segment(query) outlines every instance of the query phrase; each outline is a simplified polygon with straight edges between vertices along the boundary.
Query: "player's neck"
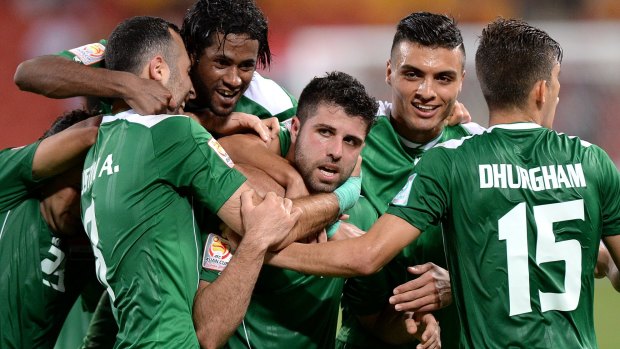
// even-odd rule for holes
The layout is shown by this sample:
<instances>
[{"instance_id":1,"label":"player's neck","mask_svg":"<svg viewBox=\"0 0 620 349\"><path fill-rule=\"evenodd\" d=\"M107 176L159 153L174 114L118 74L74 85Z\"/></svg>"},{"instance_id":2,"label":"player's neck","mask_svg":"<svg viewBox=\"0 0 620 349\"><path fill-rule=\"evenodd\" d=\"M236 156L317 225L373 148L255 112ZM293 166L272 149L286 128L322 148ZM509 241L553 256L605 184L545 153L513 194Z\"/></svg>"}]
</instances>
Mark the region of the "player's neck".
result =
<instances>
[{"instance_id":1,"label":"player's neck","mask_svg":"<svg viewBox=\"0 0 620 349\"><path fill-rule=\"evenodd\" d=\"M506 124L524 122L535 123L540 125L542 121L538 116L537 118L537 113L532 113L531 111L523 110L519 108L508 108L504 109L498 109L490 111L489 122L489 127L500 124Z\"/></svg>"}]
</instances>

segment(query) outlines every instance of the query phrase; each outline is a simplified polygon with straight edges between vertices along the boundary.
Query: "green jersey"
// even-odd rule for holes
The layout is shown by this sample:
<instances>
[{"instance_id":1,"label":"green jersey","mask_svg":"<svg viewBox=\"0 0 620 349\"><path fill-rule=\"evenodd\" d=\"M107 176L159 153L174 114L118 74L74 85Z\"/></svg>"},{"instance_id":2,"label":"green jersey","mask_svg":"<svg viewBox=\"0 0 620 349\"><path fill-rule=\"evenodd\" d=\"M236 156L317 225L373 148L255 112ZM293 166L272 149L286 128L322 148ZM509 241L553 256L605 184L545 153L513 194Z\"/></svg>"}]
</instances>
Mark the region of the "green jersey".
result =
<instances>
[{"instance_id":1,"label":"green jersey","mask_svg":"<svg viewBox=\"0 0 620 349\"><path fill-rule=\"evenodd\" d=\"M295 271L265 265L261 270L254 288L248 309L241 324L227 343L228 348L333 348L336 334L340 300L344 279L340 278L323 277L303 274ZM209 234L203 255L203 271L201 279L213 283L232 257L229 246L222 238L214 234ZM290 131L281 126L280 138L281 154L286 154L290 146Z\"/></svg>"},{"instance_id":2,"label":"green jersey","mask_svg":"<svg viewBox=\"0 0 620 349\"><path fill-rule=\"evenodd\" d=\"M447 142L428 152L415 169L412 194L403 206L391 206L387 212L402 218L423 231L442 220L452 282L453 294L463 328L461 346L468 348L596 348L592 309L594 280L593 275L601 235L620 234L620 177L614 164L600 148L574 137L566 136L530 123L496 125L481 135Z\"/></svg>"},{"instance_id":3,"label":"green jersey","mask_svg":"<svg viewBox=\"0 0 620 349\"><path fill-rule=\"evenodd\" d=\"M241 97L235 106L234 111L251 114L263 119L274 117L281 121L288 119L295 115L297 110L297 100L288 92L274 81L261 76L258 72L254 72L253 76L248 88ZM106 40L101 40L97 43L92 43L68 50L59 52L58 55L65 57L79 63L96 67L104 67L104 56ZM101 108L104 113L110 113L111 109L110 104L106 101L102 101ZM193 104L191 100L186 107L187 112L197 111L197 109L192 109Z\"/></svg>"},{"instance_id":4,"label":"green jersey","mask_svg":"<svg viewBox=\"0 0 620 349\"><path fill-rule=\"evenodd\" d=\"M233 164L221 146L195 121L185 116L173 115L140 116L130 110L116 115L104 117L99 130L97 141L87 154L82 181L82 217L96 256L97 275L101 283L106 287L112 303L114 315L120 329L115 347L173 347L184 348L199 347L192 321L192 306L199 279L199 263L200 237L192 209L195 201L215 213L244 182L246 178L233 168Z\"/></svg>"},{"instance_id":5,"label":"green jersey","mask_svg":"<svg viewBox=\"0 0 620 349\"><path fill-rule=\"evenodd\" d=\"M42 217L37 187L41 183L32 179L32 161L39 142L20 148L0 150L0 238L0 263L2 267L0 274L0 348L53 348L63 323L80 290L83 281L80 268L71 268L71 263L66 262L69 258L69 245L67 240L57 237Z\"/></svg>"},{"instance_id":6,"label":"green jersey","mask_svg":"<svg viewBox=\"0 0 620 349\"><path fill-rule=\"evenodd\" d=\"M401 137L394 129L390 121L390 103L381 102L377 119L366 139L366 145L362 152L363 161L362 192L368 203L359 216L354 212L350 214L350 220L363 230L368 230L374 221L367 223L368 217L378 217L386 211L390 202L402 202L407 199L411 190L412 171L421 157L427 150L444 141L482 132L483 128L473 123L447 127L443 131L437 138L425 144L415 144ZM393 348L391 346L378 340L362 327L356 317L379 313L388 303L388 299L395 287L412 279L412 275L407 272L406 267L431 262L445 268L447 267L442 238L437 234L426 234L408 246L378 273L367 277L350 278L346 283L342 300L343 314L342 326L338 336L338 341L360 348ZM442 343L444 348L458 347L459 327L455 306L449 306L434 313L442 328ZM439 227L430 228L437 231Z\"/></svg>"}]
</instances>

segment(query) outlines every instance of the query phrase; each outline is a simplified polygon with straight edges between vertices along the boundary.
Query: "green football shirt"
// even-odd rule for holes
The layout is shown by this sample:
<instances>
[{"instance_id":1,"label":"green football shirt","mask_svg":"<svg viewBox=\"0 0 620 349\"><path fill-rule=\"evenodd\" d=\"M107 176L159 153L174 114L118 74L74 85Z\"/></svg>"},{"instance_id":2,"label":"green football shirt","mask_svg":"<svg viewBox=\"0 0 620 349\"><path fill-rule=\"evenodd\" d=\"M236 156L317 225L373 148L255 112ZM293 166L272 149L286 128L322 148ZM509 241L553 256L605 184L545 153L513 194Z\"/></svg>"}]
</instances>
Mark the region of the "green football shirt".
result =
<instances>
[{"instance_id":1,"label":"green football shirt","mask_svg":"<svg viewBox=\"0 0 620 349\"><path fill-rule=\"evenodd\" d=\"M334 348L340 301L344 282L342 278L323 277L303 274L295 271L265 265L261 270L251 298L249 306L242 323L227 343L228 348L306 348L311 349ZM201 277L205 281L214 282L233 256L228 243L217 234L210 234L207 239L203 255L203 271ZM282 125L279 136L281 147L281 154L286 154L291 146L290 131Z\"/></svg>"},{"instance_id":2,"label":"green football shirt","mask_svg":"<svg viewBox=\"0 0 620 349\"><path fill-rule=\"evenodd\" d=\"M566 136L530 123L496 125L481 135L444 143L426 154L415 169L411 195L406 204L391 206L387 212L402 218L423 231L429 226L442 221L455 300L463 328L461 346L468 348L596 348L592 309L594 280L593 275L601 235L620 234L620 177L614 164L600 148L574 137Z\"/></svg>"},{"instance_id":3,"label":"green football shirt","mask_svg":"<svg viewBox=\"0 0 620 349\"><path fill-rule=\"evenodd\" d=\"M0 240L0 261L2 268L0 275L0 348L53 348L63 323L81 288L83 276L79 274L79 268L69 268L69 244L52 232L42 216L38 196L38 185L43 183L32 178L32 161L39 142L21 148L7 149L0 151Z\"/></svg>"},{"instance_id":4,"label":"green football shirt","mask_svg":"<svg viewBox=\"0 0 620 349\"><path fill-rule=\"evenodd\" d=\"M274 117L281 121L288 119L296 114L297 106L297 101L289 92L272 80L261 76L258 72L254 72L252 79L248 88L241 97L235 107L234 111L251 114L263 119ZM107 45L107 40L103 39L96 43L92 43L68 50L61 51L57 54L82 64L97 67L105 67L104 60L105 45ZM102 101L102 109L104 113L110 113L111 109L108 101ZM187 106L187 111L193 111L191 108L192 104L190 100Z\"/></svg>"},{"instance_id":5,"label":"green football shirt","mask_svg":"<svg viewBox=\"0 0 620 349\"><path fill-rule=\"evenodd\" d=\"M446 140L455 139L482 132L483 128L474 123L446 127L436 139L424 144L413 143L400 136L393 128L390 121L391 107L389 103L381 102L377 119L366 139L366 145L362 152L363 161L362 194L367 202L362 210L352 211L350 220L360 228L367 231L377 218L386 211L390 202L405 202L411 191L412 172L418 162L427 150ZM406 267L431 262L447 269L447 264L442 239L439 234L425 234L408 246L379 272L373 276L350 278L346 283L342 300L343 314L342 327L338 334L338 341L359 348L396 348L380 341L361 326L356 316L363 316L378 313L386 306L394 288L412 279L414 275L408 274ZM455 306L451 305L434 313L441 324L442 344L444 348L454 348L458 347L459 325ZM429 227L429 230L439 231L440 227ZM368 217L374 217L373 222L368 222Z\"/></svg>"},{"instance_id":6,"label":"green football shirt","mask_svg":"<svg viewBox=\"0 0 620 349\"><path fill-rule=\"evenodd\" d=\"M131 111L104 117L100 127L96 144L91 148L86 158L82 181L82 214L85 228L94 247L98 279L106 287L113 305L114 315L120 329L115 347L122 348L133 346L158 348L165 347L189 348L198 346L192 320L192 306L199 279L199 254L201 240L192 209L196 203L215 213L244 182L245 177L232 168L233 164L221 146L195 121L185 116L171 115L139 116Z\"/></svg>"}]
</instances>

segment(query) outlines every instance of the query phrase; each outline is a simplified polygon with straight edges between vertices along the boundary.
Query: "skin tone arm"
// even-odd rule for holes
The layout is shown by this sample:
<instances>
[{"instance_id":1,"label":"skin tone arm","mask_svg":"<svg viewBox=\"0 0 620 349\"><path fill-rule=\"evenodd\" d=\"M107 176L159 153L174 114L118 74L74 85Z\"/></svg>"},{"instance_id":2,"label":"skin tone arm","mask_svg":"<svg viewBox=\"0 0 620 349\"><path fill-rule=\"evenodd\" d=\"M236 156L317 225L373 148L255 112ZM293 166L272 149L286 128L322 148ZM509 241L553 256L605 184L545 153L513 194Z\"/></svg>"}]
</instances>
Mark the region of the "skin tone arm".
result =
<instances>
[{"instance_id":1,"label":"skin tone arm","mask_svg":"<svg viewBox=\"0 0 620 349\"><path fill-rule=\"evenodd\" d=\"M269 264L282 268L292 269L303 273L317 275L348 277L373 274L379 270L407 245L420 235L420 230L412 226L404 220L391 214L384 214L375 223L368 232L360 237L337 241L331 241L320 244L306 244L294 243L276 254L269 254L265 261Z\"/></svg>"},{"instance_id":2,"label":"skin tone arm","mask_svg":"<svg viewBox=\"0 0 620 349\"><path fill-rule=\"evenodd\" d=\"M266 119L260 119L255 115L239 112L233 112L227 117L217 117L199 116L194 113L186 112L184 113L191 117L212 133L216 133L219 137L252 131L256 133L264 143L269 144L273 139L278 139L279 127L279 123L277 118L273 117Z\"/></svg>"},{"instance_id":3,"label":"skin tone arm","mask_svg":"<svg viewBox=\"0 0 620 349\"><path fill-rule=\"evenodd\" d=\"M242 134L238 134L222 138L218 140L235 163L249 164L269 173L271 177L275 179L277 183L286 189L286 197L290 198L294 198L309 195L303 180L297 171L288 160L281 156L280 146L280 142L277 134L268 145L257 137L253 135ZM253 149L249 153L247 149Z\"/></svg>"},{"instance_id":4,"label":"skin tone arm","mask_svg":"<svg viewBox=\"0 0 620 349\"><path fill-rule=\"evenodd\" d=\"M53 55L47 55L38 57L22 62L18 67L14 76L14 81L21 90L32 92L52 98L64 98L80 96L90 96L112 98L121 98L138 113L143 115L160 114L176 108L175 103L172 99L172 94L164 86L155 80L143 79L132 73L108 70L109 69L91 67L72 61L64 57Z\"/></svg>"},{"instance_id":5,"label":"skin tone arm","mask_svg":"<svg viewBox=\"0 0 620 349\"><path fill-rule=\"evenodd\" d=\"M79 164L88 150L94 143L96 139L99 125L101 121L101 116L95 116L79 122L63 131L44 139L39 145L34 155L32 169L33 178L39 179L49 177L63 172Z\"/></svg>"},{"instance_id":6,"label":"skin tone arm","mask_svg":"<svg viewBox=\"0 0 620 349\"><path fill-rule=\"evenodd\" d=\"M268 193L263 202L256 206L253 202L253 190L241 194L241 209L242 223L245 230L245 234L233 258L215 282L211 283L201 281L198 292L195 296L193 318L200 345L204 348L217 348L223 346L241 322L249 304L252 292L262 265L265 254L269 248L277 244L285 237L301 215L301 210L292 208L292 202L288 199L281 198L272 192ZM213 306L215 304L226 304L227 310L222 313L221 308ZM230 285L235 285L233 292Z\"/></svg>"},{"instance_id":7,"label":"skin tone arm","mask_svg":"<svg viewBox=\"0 0 620 349\"><path fill-rule=\"evenodd\" d=\"M606 270L605 274L609 279L616 291L620 292L620 275L618 271L618 265L620 265L620 235L613 236L607 236L602 239L606 248L603 250L604 247L599 248L599 256L597 262L597 270L599 267L599 263L603 263ZM601 273L601 270L597 271Z\"/></svg>"}]
</instances>

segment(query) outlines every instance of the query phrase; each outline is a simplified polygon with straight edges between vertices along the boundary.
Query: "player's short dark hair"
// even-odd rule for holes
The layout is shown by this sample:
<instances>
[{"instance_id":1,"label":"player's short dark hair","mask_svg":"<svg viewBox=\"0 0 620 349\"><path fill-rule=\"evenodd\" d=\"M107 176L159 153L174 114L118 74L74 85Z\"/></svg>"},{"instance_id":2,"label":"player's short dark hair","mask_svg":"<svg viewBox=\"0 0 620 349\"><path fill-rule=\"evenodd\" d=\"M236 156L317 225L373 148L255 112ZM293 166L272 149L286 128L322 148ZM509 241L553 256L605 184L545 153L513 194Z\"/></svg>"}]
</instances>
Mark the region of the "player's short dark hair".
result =
<instances>
[{"instance_id":1,"label":"player's short dark hair","mask_svg":"<svg viewBox=\"0 0 620 349\"><path fill-rule=\"evenodd\" d=\"M561 63L563 54L561 46L545 32L528 24L522 20L498 18L484 28L480 37L475 61L477 76L481 86L484 97L490 109L523 106L531 89L537 81L550 79L552 70L555 64Z\"/></svg>"},{"instance_id":2,"label":"player's short dark hair","mask_svg":"<svg viewBox=\"0 0 620 349\"><path fill-rule=\"evenodd\" d=\"M257 62L257 67L269 67L271 60L271 54L268 42L268 23L263 13L252 0L199 0L186 12L181 29L181 35L191 58L195 61L201 57L205 49L213 44L215 36L219 33L225 37L229 34L244 34L253 40L257 40L259 44Z\"/></svg>"},{"instance_id":3,"label":"player's short dark hair","mask_svg":"<svg viewBox=\"0 0 620 349\"><path fill-rule=\"evenodd\" d=\"M356 117L361 117L367 125L366 133L368 133L375 119L378 107L377 101L371 96L367 92L364 86L355 78L345 73L335 71L327 73L324 77L315 77L308 83L301 93L298 103L297 114L302 124L309 118L315 114L320 104L326 104L342 107L346 114Z\"/></svg>"},{"instance_id":4,"label":"player's short dark hair","mask_svg":"<svg viewBox=\"0 0 620 349\"><path fill-rule=\"evenodd\" d=\"M54 121L50 127L43 135L40 139L44 139L49 137L62 131L79 122L99 114L101 114L94 110L91 111L84 109L77 109L70 111L66 112L60 116Z\"/></svg>"},{"instance_id":5,"label":"player's short dark hair","mask_svg":"<svg viewBox=\"0 0 620 349\"><path fill-rule=\"evenodd\" d=\"M137 16L128 19L120 23L114 30L109 37L105 52L105 57L106 67L111 70L131 72L135 74L139 74L144 65L155 55L162 55L168 64L174 67L176 63L176 56L177 54L170 30L178 33L179 30L177 26L161 18L146 16Z\"/></svg>"},{"instance_id":6,"label":"player's short dark hair","mask_svg":"<svg viewBox=\"0 0 620 349\"><path fill-rule=\"evenodd\" d=\"M426 47L452 49L459 48L463 55L463 67L465 63L465 50L462 35L453 18L446 15L423 12L414 12L399 21L396 28L396 32L394 36L391 51L393 54L395 48L403 41L413 42Z\"/></svg>"}]
</instances>

